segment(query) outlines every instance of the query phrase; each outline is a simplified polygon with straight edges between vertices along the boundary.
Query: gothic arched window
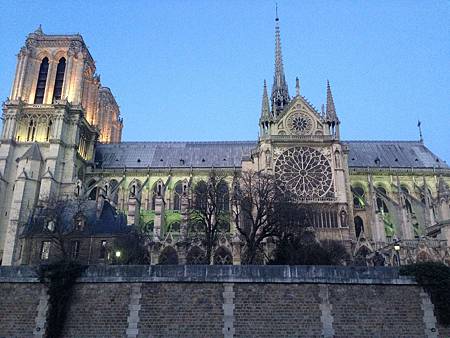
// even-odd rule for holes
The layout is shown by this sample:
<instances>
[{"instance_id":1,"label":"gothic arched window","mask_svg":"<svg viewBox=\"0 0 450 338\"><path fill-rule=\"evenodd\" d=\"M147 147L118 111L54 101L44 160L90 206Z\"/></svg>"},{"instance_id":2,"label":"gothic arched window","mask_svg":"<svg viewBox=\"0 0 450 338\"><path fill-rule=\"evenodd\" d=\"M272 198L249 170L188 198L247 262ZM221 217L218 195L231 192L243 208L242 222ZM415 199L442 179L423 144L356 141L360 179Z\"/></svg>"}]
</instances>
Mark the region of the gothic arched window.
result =
<instances>
[{"instance_id":1,"label":"gothic arched window","mask_svg":"<svg viewBox=\"0 0 450 338\"><path fill-rule=\"evenodd\" d=\"M213 257L215 266L216 265L232 265L233 263L231 252L227 249L223 247L219 247L215 252Z\"/></svg>"},{"instance_id":2,"label":"gothic arched window","mask_svg":"<svg viewBox=\"0 0 450 338\"><path fill-rule=\"evenodd\" d=\"M353 198L354 208L359 209L365 208L366 203L365 198L365 192L363 188L358 186L354 187L352 187Z\"/></svg>"},{"instance_id":3,"label":"gothic arched window","mask_svg":"<svg viewBox=\"0 0 450 338\"><path fill-rule=\"evenodd\" d=\"M173 209L179 211L181 210L181 198L183 191L182 183L180 182L178 182L175 186L174 190Z\"/></svg>"},{"instance_id":4,"label":"gothic arched window","mask_svg":"<svg viewBox=\"0 0 450 338\"><path fill-rule=\"evenodd\" d=\"M192 265L203 264L207 264L206 260L205 259L205 252L197 246L193 246L189 251L186 258L187 264Z\"/></svg>"},{"instance_id":5,"label":"gothic arched window","mask_svg":"<svg viewBox=\"0 0 450 338\"><path fill-rule=\"evenodd\" d=\"M354 219L355 229L356 236L358 239L360 235L363 231L364 233L364 224L362 218L358 216L357 215Z\"/></svg>"},{"instance_id":6,"label":"gothic arched window","mask_svg":"<svg viewBox=\"0 0 450 338\"><path fill-rule=\"evenodd\" d=\"M377 187L376 188L377 197L376 199L377 207L377 211L381 212L385 214L389 212L388 208L384 200L387 196L387 192L384 187L379 186Z\"/></svg>"},{"instance_id":7,"label":"gothic arched window","mask_svg":"<svg viewBox=\"0 0 450 338\"><path fill-rule=\"evenodd\" d=\"M47 57L46 57L42 60L39 71L37 84L35 98L34 103L37 104L42 104L44 99L45 90L48 72L49 65L49 61Z\"/></svg>"},{"instance_id":8,"label":"gothic arched window","mask_svg":"<svg viewBox=\"0 0 450 338\"><path fill-rule=\"evenodd\" d=\"M27 138L27 142L31 142L34 141L36 132L36 122L34 119L30 119L29 126L28 124Z\"/></svg>"},{"instance_id":9,"label":"gothic arched window","mask_svg":"<svg viewBox=\"0 0 450 338\"><path fill-rule=\"evenodd\" d=\"M64 77L66 65L66 60L63 56L59 61L57 68L55 81L53 95L53 103L57 100L61 99Z\"/></svg>"},{"instance_id":10,"label":"gothic arched window","mask_svg":"<svg viewBox=\"0 0 450 338\"><path fill-rule=\"evenodd\" d=\"M203 210L206 209L208 197L207 195L208 193L208 188L205 182L203 181L199 181L195 187L195 209L199 210Z\"/></svg>"},{"instance_id":11,"label":"gothic arched window","mask_svg":"<svg viewBox=\"0 0 450 338\"><path fill-rule=\"evenodd\" d=\"M152 190L151 205L151 210L155 210L156 202L156 198L158 194L157 192L158 188L158 185L155 183Z\"/></svg>"},{"instance_id":12,"label":"gothic arched window","mask_svg":"<svg viewBox=\"0 0 450 338\"><path fill-rule=\"evenodd\" d=\"M52 122L50 119L47 125L46 137L46 141L48 141L50 137L51 128L52 126Z\"/></svg>"},{"instance_id":13,"label":"gothic arched window","mask_svg":"<svg viewBox=\"0 0 450 338\"><path fill-rule=\"evenodd\" d=\"M217 207L219 211L225 212L229 212L229 191L228 187L226 183L222 181L218 186L217 189Z\"/></svg>"}]
</instances>

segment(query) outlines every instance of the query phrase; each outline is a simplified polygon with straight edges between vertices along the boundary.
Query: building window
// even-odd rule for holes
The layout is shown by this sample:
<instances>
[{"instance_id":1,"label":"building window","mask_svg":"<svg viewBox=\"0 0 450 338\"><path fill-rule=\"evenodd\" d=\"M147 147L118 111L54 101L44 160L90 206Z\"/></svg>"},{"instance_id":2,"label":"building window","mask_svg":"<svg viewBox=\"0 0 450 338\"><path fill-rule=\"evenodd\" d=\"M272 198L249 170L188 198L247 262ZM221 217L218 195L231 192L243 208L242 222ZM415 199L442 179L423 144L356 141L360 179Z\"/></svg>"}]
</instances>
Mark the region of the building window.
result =
<instances>
[{"instance_id":1,"label":"building window","mask_svg":"<svg viewBox=\"0 0 450 338\"><path fill-rule=\"evenodd\" d=\"M226 183L222 181L218 186L217 189L217 205L218 209L222 212L227 213L229 212L229 191L228 187Z\"/></svg>"},{"instance_id":2,"label":"building window","mask_svg":"<svg viewBox=\"0 0 450 338\"><path fill-rule=\"evenodd\" d=\"M42 61L40 66L37 84L35 98L34 103L37 104L42 104L44 99L45 90L48 72L49 65L49 61L47 57L45 57Z\"/></svg>"},{"instance_id":3,"label":"building window","mask_svg":"<svg viewBox=\"0 0 450 338\"><path fill-rule=\"evenodd\" d=\"M49 259L49 255L51 243L50 241L43 241L41 245L40 258L42 260L47 260Z\"/></svg>"},{"instance_id":4,"label":"building window","mask_svg":"<svg viewBox=\"0 0 450 338\"><path fill-rule=\"evenodd\" d=\"M80 250L80 241L75 240L77 241L72 241L71 246L71 255L73 259L78 259Z\"/></svg>"},{"instance_id":5,"label":"building window","mask_svg":"<svg viewBox=\"0 0 450 338\"><path fill-rule=\"evenodd\" d=\"M100 259L104 259L106 258L107 248L107 242L106 240L102 240L100 244L100 248L99 257Z\"/></svg>"},{"instance_id":6,"label":"building window","mask_svg":"<svg viewBox=\"0 0 450 338\"><path fill-rule=\"evenodd\" d=\"M28 124L27 137L27 142L32 142L35 140L36 130L36 122L34 119L30 119L29 126Z\"/></svg>"},{"instance_id":7,"label":"building window","mask_svg":"<svg viewBox=\"0 0 450 338\"><path fill-rule=\"evenodd\" d=\"M47 126L46 137L46 141L48 141L50 137L50 134L52 125L52 121L50 119Z\"/></svg>"},{"instance_id":8,"label":"building window","mask_svg":"<svg viewBox=\"0 0 450 338\"><path fill-rule=\"evenodd\" d=\"M62 57L59 61L57 68L53 96L53 104L56 100L60 100L61 98L63 85L65 69L66 67L66 61L64 57Z\"/></svg>"},{"instance_id":9,"label":"building window","mask_svg":"<svg viewBox=\"0 0 450 338\"><path fill-rule=\"evenodd\" d=\"M181 182L179 182L175 185L174 194L174 202L173 209L179 211L181 210L181 198L183 191L182 185Z\"/></svg>"},{"instance_id":10,"label":"building window","mask_svg":"<svg viewBox=\"0 0 450 338\"><path fill-rule=\"evenodd\" d=\"M365 200L365 193L364 189L358 186L351 188L353 194L353 198L354 208L357 209L361 209L365 208L366 201Z\"/></svg>"}]
</instances>

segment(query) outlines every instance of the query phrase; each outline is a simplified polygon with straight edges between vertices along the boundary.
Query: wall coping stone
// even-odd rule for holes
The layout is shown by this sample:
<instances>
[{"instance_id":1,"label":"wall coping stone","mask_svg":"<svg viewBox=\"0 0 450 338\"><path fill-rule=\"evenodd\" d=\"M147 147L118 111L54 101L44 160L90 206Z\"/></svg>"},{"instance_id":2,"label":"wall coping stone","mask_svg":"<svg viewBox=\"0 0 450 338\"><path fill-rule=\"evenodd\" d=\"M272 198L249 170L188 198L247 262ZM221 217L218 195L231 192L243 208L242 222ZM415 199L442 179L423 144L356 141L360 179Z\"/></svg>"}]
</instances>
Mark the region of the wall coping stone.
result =
<instances>
[{"instance_id":1,"label":"wall coping stone","mask_svg":"<svg viewBox=\"0 0 450 338\"><path fill-rule=\"evenodd\" d=\"M401 285L417 285L413 277L399 276L399 268L387 267L333 266L292 266L258 265L247 266L243 265L131 265L124 266L118 265L91 265L83 273L78 281L90 283L113 283L170 282L196 282L219 283L281 283L346 284L378 284ZM39 282L37 274L37 267L27 266L1 266L0 271L0 283L34 283Z\"/></svg>"}]
</instances>

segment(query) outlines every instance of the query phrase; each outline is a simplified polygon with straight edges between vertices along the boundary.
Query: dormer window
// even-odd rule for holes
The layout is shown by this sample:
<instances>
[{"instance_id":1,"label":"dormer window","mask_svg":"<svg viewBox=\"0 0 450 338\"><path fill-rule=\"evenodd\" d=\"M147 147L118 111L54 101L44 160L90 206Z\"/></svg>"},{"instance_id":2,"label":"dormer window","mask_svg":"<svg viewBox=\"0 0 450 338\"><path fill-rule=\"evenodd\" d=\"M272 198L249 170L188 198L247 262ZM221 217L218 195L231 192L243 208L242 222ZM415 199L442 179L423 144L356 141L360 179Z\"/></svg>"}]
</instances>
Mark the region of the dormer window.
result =
<instances>
[{"instance_id":1,"label":"dormer window","mask_svg":"<svg viewBox=\"0 0 450 338\"><path fill-rule=\"evenodd\" d=\"M80 212L76 214L74 218L74 227L76 231L83 231L85 226L86 220L84 214L81 212Z\"/></svg>"},{"instance_id":2,"label":"dormer window","mask_svg":"<svg viewBox=\"0 0 450 338\"><path fill-rule=\"evenodd\" d=\"M55 221L53 220L48 220L46 224L46 229L50 231L50 232L54 232L56 227Z\"/></svg>"}]
</instances>

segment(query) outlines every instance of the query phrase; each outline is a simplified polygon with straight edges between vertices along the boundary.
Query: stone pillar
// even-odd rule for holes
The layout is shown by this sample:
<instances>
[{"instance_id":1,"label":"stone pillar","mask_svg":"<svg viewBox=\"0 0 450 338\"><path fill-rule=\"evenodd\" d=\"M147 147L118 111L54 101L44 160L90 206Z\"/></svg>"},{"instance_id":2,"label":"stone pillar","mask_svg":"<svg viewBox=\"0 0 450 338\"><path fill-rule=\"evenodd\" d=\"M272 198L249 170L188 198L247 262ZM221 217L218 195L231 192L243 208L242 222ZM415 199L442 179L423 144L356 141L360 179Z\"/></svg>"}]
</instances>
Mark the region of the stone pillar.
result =
<instances>
[{"instance_id":1,"label":"stone pillar","mask_svg":"<svg viewBox=\"0 0 450 338\"><path fill-rule=\"evenodd\" d=\"M189 200L187 194L183 194L181 197L181 217L180 232L181 238L182 240L186 240L188 235L188 222L189 214L188 216Z\"/></svg>"},{"instance_id":2,"label":"stone pillar","mask_svg":"<svg viewBox=\"0 0 450 338\"><path fill-rule=\"evenodd\" d=\"M46 104L52 104L53 95L56 76L57 65L57 61L53 60L49 60L49 66L46 85L44 98L43 103Z\"/></svg>"},{"instance_id":3,"label":"stone pillar","mask_svg":"<svg viewBox=\"0 0 450 338\"><path fill-rule=\"evenodd\" d=\"M26 48L22 47L18 55L17 56L17 62L15 74L12 89L11 87L10 97L9 95L10 100L16 100L17 98L17 91L19 80L21 70L23 66L24 58L26 52Z\"/></svg>"},{"instance_id":4,"label":"stone pillar","mask_svg":"<svg viewBox=\"0 0 450 338\"><path fill-rule=\"evenodd\" d=\"M330 338L334 337L335 333L333 326L334 319L332 315L332 305L329 300L329 294L328 285L324 284L319 284L319 297L321 301L319 307L321 311L322 333L321 337Z\"/></svg>"},{"instance_id":5,"label":"stone pillar","mask_svg":"<svg viewBox=\"0 0 450 338\"><path fill-rule=\"evenodd\" d=\"M126 338L136 338L139 333L138 325L140 320L139 313L141 306L140 301L142 297L141 289L142 287L142 283L133 283L131 287L130 299L129 306L129 314L127 320L128 324L128 328L126 330Z\"/></svg>"},{"instance_id":6,"label":"stone pillar","mask_svg":"<svg viewBox=\"0 0 450 338\"><path fill-rule=\"evenodd\" d=\"M140 203L136 196L132 193L129 198L128 205L127 224L130 225L139 225L140 211Z\"/></svg>"},{"instance_id":7,"label":"stone pillar","mask_svg":"<svg viewBox=\"0 0 450 338\"><path fill-rule=\"evenodd\" d=\"M65 99L69 97L70 86L72 75L72 68L73 64L74 54L70 49L68 52L68 58L65 71L64 78L62 93L61 98Z\"/></svg>"},{"instance_id":8,"label":"stone pillar","mask_svg":"<svg viewBox=\"0 0 450 338\"><path fill-rule=\"evenodd\" d=\"M235 333L234 323L235 321L234 311L235 307L234 303L235 293L233 289L234 283L224 283L223 302L223 320L224 326L222 330L224 338L233 338Z\"/></svg>"},{"instance_id":9,"label":"stone pillar","mask_svg":"<svg viewBox=\"0 0 450 338\"><path fill-rule=\"evenodd\" d=\"M19 228L20 220L24 219L25 213L23 204L26 191L26 185L28 177L24 170L18 177L16 180L9 215L9 219L6 231L5 241L3 254L2 261L2 265L13 265L15 258L15 253L18 240Z\"/></svg>"},{"instance_id":10,"label":"stone pillar","mask_svg":"<svg viewBox=\"0 0 450 338\"><path fill-rule=\"evenodd\" d=\"M47 293L47 288L44 286L42 286L41 293L39 298L39 302L37 308L37 314L35 318L35 328L33 331L33 337L42 337L46 336L47 320L48 303L49 297Z\"/></svg>"},{"instance_id":11,"label":"stone pillar","mask_svg":"<svg viewBox=\"0 0 450 338\"><path fill-rule=\"evenodd\" d=\"M238 234L237 234L233 237L232 242L232 251L233 261L233 265L241 265L241 242L240 238Z\"/></svg>"},{"instance_id":12,"label":"stone pillar","mask_svg":"<svg viewBox=\"0 0 450 338\"><path fill-rule=\"evenodd\" d=\"M26 75L27 65L29 58L29 53L26 49L22 49L21 51L22 59L21 65L18 73L19 79L16 87L15 98L16 99L23 96L23 93L22 93L24 85L25 77Z\"/></svg>"},{"instance_id":13,"label":"stone pillar","mask_svg":"<svg viewBox=\"0 0 450 338\"><path fill-rule=\"evenodd\" d=\"M158 237L155 237L152 243L151 242L151 247L150 251L151 265L155 265L159 264L159 256L161 247L161 243Z\"/></svg>"},{"instance_id":14,"label":"stone pillar","mask_svg":"<svg viewBox=\"0 0 450 338\"><path fill-rule=\"evenodd\" d=\"M434 224L434 219L430 203L430 198L431 196L429 195L428 186L427 187L425 176L423 176L423 187L424 191L423 192L425 204L424 207L424 211L425 227L427 227L433 224Z\"/></svg>"},{"instance_id":15,"label":"stone pillar","mask_svg":"<svg viewBox=\"0 0 450 338\"><path fill-rule=\"evenodd\" d=\"M178 264L183 265L185 265L187 262L187 247L188 243L184 241L176 242L178 259Z\"/></svg>"},{"instance_id":16,"label":"stone pillar","mask_svg":"<svg viewBox=\"0 0 450 338\"><path fill-rule=\"evenodd\" d=\"M384 227L384 223L379 213L376 212L377 205L376 200L376 194L374 190L372 177L369 173L368 179L369 185L369 198L371 202L370 205L368 203L367 207L369 208L370 214L371 228L372 234L372 238L374 242L386 242L386 237Z\"/></svg>"},{"instance_id":17,"label":"stone pillar","mask_svg":"<svg viewBox=\"0 0 450 338\"><path fill-rule=\"evenodd\" d=\"M155 207L154 228L154 236L160 238L164 235L165 217L164 219L165 207L165 202L162 196L157 196L155 199Z\"/></svg>"}]
</instances>

